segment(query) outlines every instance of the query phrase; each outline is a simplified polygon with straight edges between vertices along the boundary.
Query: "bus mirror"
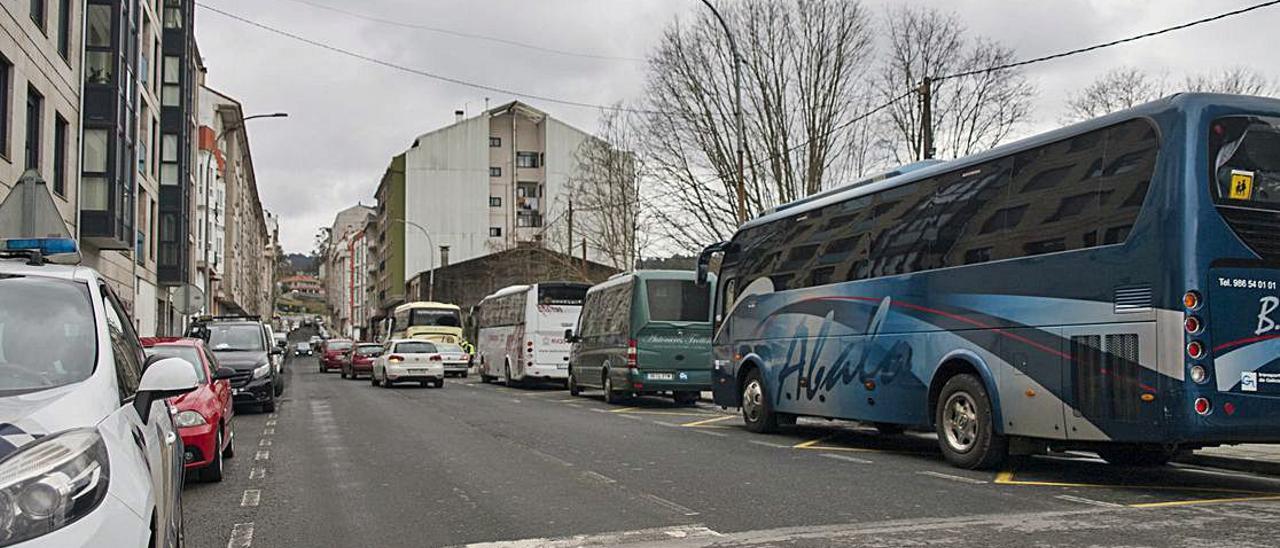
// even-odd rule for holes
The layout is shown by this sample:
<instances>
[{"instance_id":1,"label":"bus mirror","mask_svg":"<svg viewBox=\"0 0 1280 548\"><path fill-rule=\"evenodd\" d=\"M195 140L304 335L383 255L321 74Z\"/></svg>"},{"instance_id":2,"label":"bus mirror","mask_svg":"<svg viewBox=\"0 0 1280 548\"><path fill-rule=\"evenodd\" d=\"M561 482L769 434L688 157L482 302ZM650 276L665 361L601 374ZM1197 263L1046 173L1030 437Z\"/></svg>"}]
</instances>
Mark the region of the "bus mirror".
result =
<instances>
[{"instance_id":1,"label":"bus mirror","mask_svg":"<svg viewBox=\"0 0 1280 548\"><path fill-rule=\"evenodd\" d=\"M699 254L696 265L696 275L695 282L697 286L702 287L706 285L708 280L709 268L710 260L714 254L721 251L726 247L727 243L722 241L711 245L707 247Z\"/></svg>"},{"instance_id":2,"label":"bus mirror","mask_svg":"<svg viewBox=\"0 0 1280 548\"><path fill-rule=\"evenodd\" d=\"M574 334L572 329L566 329L564 333L564 339L566 343L571 343L577 342L577 338Z\"/></svg>"}]
</instances>

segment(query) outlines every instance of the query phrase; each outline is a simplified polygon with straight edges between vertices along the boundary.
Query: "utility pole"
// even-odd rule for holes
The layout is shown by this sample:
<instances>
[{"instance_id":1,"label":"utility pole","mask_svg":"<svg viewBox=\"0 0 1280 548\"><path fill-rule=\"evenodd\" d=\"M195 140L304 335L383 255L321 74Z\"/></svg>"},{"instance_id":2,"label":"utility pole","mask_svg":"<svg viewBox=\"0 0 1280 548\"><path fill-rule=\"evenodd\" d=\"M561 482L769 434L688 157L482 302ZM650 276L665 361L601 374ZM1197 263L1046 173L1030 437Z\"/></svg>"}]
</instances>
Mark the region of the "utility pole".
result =
<instances>
[{"instance_id":1,"label":"utility pole","mask_svg":"<svg viewBox=\"0 0 1280 548\"><path fill-rule=\"evenodd\" d=\"M574 239L573 234L573 225L574 221L573 217L574 211L572 198L571 194L568 199L567 223L568 225L568 238L567 240L569 248L569 254L571 257Z\"/></svg>"},{"instance_id":2,"label":"utility pole","mask_svg":"<svg viewBox=\"0 0 1280 548\"><path fill-rule=\"evenodd\" d=\"M746 223L747 215L745 199L745 169L744 165L745 129L743 114L741 92L741 58L734 35L721 15L710 0L701 0L713 13L724 31L728 41L733 59L734 111L736 131L736 149L737 171L736 191L737 199L737 219L739 224Z\"/></svg>"},{"instance_id":3,"label":"utility pole","mask_svg":"<svg viewBox=\"0 0 1280 548\"><path fill-rule=\"evenodd\" d=\"M925 76L918 90L921 113L921 135L919 160L933 159L934 155L932 115L932 79Z\"/></svg>"}]
</instances>

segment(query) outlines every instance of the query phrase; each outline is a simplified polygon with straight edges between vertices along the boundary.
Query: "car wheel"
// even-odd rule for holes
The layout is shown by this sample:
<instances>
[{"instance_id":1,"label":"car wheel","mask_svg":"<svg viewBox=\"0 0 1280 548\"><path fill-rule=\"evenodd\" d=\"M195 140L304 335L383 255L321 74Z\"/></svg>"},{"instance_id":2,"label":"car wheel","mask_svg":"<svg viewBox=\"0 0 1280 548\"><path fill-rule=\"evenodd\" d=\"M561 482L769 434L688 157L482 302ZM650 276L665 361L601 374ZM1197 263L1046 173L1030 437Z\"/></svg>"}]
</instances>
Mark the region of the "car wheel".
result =
<instances>
[{"instance_id":1,"label":"car wheel","mask_svg":"<svg viewBox=\"0 0 1280 548\"><path fill-rule=\"evenodd\" d=\"M445 384L445 383L444 379L440 379L434 382L434 384L435 388L440 389L444 388Z\"/></svg>"},{"instance_id":2,"label":"car wheel","mask_svg":"<svg viewBox=\"0 0 1280 548\"><path fill-rule=\"evenodd\" d=\"M391 388L393 383L390 379L386 378L384 378L381 382L381 386L384 388Z\"/></svg>"},{"instance_id":3,"label":"car wheel","mask_svg":"<svg viewBox=\"0 0 1280 548\"><path fill-rule=\"evenodd\" d=\"M346 368L342 368L340 371L340 377L343 379L348 379L349 377L348 373Z\"/></svg>"},{"instance_id":4,"label":"car wheel","mask_svg":"<svg viewBox=\"0 0 1280 548\"><path fill-rule=\"evenodd\" d=\"M742 402L741 407L745 425L748 430L757 433L773 433L778 431L779 422L779 414L774 411L760 371L753 368L748 374L743 384L741 398Z\"/></svg>"},{"instance_id":5,"label":"car wheel","mask_svg":"<svg viewBox=\"0 0 1280 548\"><path fill-rule=\"evenodd\" d=\"M461 373L460 377L465 379L469 377L469 373L467 372L463 372L465 373Z\"/></svg>"},{"instance_id":6,"label":"car wheel","mask_svg":"<svg viewBox=\"0 0 1280 548\"><path fill-rule=\"evenodd\" d=\"M492 383L495 379L495 378L488 375L486 375L482 373L480 376L481 382L483 384L488 384Z\"/></svg>"},{"instance_id":7,"label":"car wheel","mask_svg":"<svg viewBox=\"0 0 1280 548\"><path fill-rule=\"evenodd\" d=\"M221 482L224 476L223 463L224 456L222 451L215 449L222 446L223 439L222 433L218 432L216 436L214 456L212 462L201 472L202 480L210 482Z\"/></svg>"},{"instance_id":8,"label":"car wheel","mask_svg":"<svg viewBox=\"0 0 1280 548\"><path fill-rule=\"evenodd\" d=\"M431 387L431 382L427 381L419 381L419 386L424 389L429 387L430 385Z\"/></svg>"},{"instance_id":9,"label":"car wheel","mask_svg":"<svg viewBox=\"0 0 1280 548\"><path fill-rule=\"evenodd\" d=\"M267 403L262 404L262 412L274 412L276 409L276 400L273 393L272 397L266 402Z\"/></svg>"},{"instance_id":10,"label":"car wheel","mask_svg":"<svg viewBox=\"0 0 1280 548\"><path fill-rule=\"evenodd\" d=\"M934 415L939 444L946 459L955 466L968 469L988 469L996 467L1006 459L1008 451L1008 439L995 432L992 409L986 389L980 379L970 374L960 374L948 380L940 393Z\"/></svg>"},{"instance_id":11,"label":"car wheel","mask_svg":"<svg viewBox=\"0 0 1280 548\"><path fill-rule=\"evenodd\" d=\"M325 373L326 371L325 367L322 361L318 363L318 369L319 373Z\"/></svg>"},{"instance_id":12,"label":"car wheel","mask_svg":"<svg viewBox=\"0 0 1280 548\"><path fill-rule=\"evenodd\" d=\"M233 433L225 446L222 451L223 458L229 459L235 457L235 437Z\"/></svg>"},{"instance_id":13,"label":"car wheel","mask_svg":"<svg viewBox=\"0 0 1280 548\"><path fill-rule=\"evenodd\" d=\"M575 374L572 367L570 367L567 382L567 387L570 395L575 397L581 395L581 389L578 385Z\"/></svg>"},{"instance_id":14,"label":"car wheel","mask_svg":"<svg viewBox=\"0 0 1280 548\"><path fill-rule=\"evenodd\" d=\"M614 390L611 378L608 372L606 372L603 379L602 383L604 394L605 402L609 404L618 404L622 402L622 394Z\"/></svg>"},{"instance_id":15,"label":"car wheel","mask_svg":"<svg viewBox=\"0 0 1280 548\"><path fill-rule=\"evenodd\" d=\"M510 368L510 364L507 364L504 368L504 381L505 385L509 388L518 387L521 383L512 379L511 374Z\"/></svg>"}]
</instances>

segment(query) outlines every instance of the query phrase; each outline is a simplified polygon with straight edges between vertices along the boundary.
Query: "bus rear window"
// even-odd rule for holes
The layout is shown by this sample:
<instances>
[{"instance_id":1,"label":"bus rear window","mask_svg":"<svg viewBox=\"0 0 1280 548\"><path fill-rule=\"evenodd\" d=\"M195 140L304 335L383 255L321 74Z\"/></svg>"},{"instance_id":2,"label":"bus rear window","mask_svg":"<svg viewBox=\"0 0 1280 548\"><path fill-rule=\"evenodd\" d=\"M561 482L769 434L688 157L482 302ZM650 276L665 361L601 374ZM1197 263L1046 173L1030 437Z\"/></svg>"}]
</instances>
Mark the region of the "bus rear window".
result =
<instances>
[{"instance_id":1,"label":"bus rear window","mask_svg":"<svg viewBox=\"0 0 1280 548\"><path fill-rule=\"evenodd\" d=\"M585 298L588 287L583 285L550 285L540 284L538 287L538 304L543 305L552 305L581 306Z\"/></svg>"},{"instance_id":2,"label":"bus rear window","mask_svg":"<svg viewBox=\"0 0 1280 548\"><path fill-rule=\"evenodd\" d=\"M461 327L461 322L458 311L450 309L436 309L416 308L411 311L410 326Z\"/></svg>"},{"instance_id":3,"label":"bus rear window","mask_svg":"<svg viewBox=\"0 0 1280 548\"><path fill-rule=\"evenodd\" d=\"M650 321L669 321L690 322L709 321L709 292L707 287L698 287L693 280L646 280L647 301Z\"/></svg>"},{"instance_id":4,"label":"bus rear window","mask_svg":"<svg viewBox=\"0 0 1280 548\"><path fill-rule=\"evenodd\" d=\"M1211 155L1213 162L1215 199L1221 204L1280 209L1280 117L1234 116L1214 120L1210 133Z\"/></svg>"}]
</instances>

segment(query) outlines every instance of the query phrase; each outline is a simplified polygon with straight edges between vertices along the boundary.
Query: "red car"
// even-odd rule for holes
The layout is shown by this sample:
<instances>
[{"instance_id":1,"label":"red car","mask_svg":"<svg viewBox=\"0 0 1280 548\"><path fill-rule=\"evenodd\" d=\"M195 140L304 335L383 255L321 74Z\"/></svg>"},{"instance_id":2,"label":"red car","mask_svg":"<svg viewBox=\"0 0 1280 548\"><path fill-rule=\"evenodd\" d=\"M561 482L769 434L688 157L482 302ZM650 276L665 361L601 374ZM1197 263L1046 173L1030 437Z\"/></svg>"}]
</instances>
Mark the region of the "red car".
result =
<instances>
[{"instance_id":1,"label":"red car","mask_svg":"<svg viewBox=\"0 0 1280 548\"><path fill-rule=\"evenodd\" d=\"M344 354L344 359L342 367L342 378L357 379L361 373L372 376L373 366L373 360L382 353L382 345L375 343L358 343Z\"/></svg>"},{"instance_id":2,"label":"red car","mask_svg":"<svg viewBox=\"0 0 1280 548\"><path fill-rule=\"evenodd\" d=\"M141 339L148 356L178 357L194 365L199 383L195 390L169 400L178 411L173 418L183 441L185 468L204 480L217 482L223 479L223 459L234 457L234 438L232 428L234 409L229 378L236 373L234 369L218 366L216 359L199 338L153 337Z\"/></svg>"},{"instance_id":3,"label":"red car","mask_svg":"<svg viewBox=\"0 0 1280 548\"><path fill-rule=\"evenodd\" d=\"M323 344L319 360L319 372L324 373L334 369L342 369L346 353L351 350L354 344L350 339L330 339Z\"/></svg>"}]
</instances>

